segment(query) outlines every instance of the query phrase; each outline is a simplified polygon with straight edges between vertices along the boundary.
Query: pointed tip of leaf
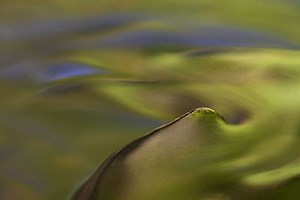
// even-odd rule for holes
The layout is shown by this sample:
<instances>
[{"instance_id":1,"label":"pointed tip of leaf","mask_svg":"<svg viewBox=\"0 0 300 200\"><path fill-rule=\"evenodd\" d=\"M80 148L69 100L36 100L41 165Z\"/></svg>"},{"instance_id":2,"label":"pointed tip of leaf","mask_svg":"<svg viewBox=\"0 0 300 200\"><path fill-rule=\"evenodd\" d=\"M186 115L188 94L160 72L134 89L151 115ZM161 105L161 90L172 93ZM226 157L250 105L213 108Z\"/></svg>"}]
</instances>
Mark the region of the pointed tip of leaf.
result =
<instances>
[{"instance_id":1,"label":"pointed tip of leaf","mask_svg":"<svg viewBox=\"0 0 300 200\"><path fill-rule=\"evenodd\" d=\"M205 107L200 107L202 108L197 108L191 112L191 116L196 118L199 119L222 119L220 120L225 121L223 117L218 113L213 110L213 109Z\"/></svg>"},{"instance_id":2,"label":"pointed tip of leaf","mask_svg":"<svg viewBox=\"0 0 300 200\"><path fill-rule=\"evenodd\" d=\"M200 116L198 115L202 116L208 114L214 114L215 112L213 109L205 107L201 107L203 108L196 108L192 113L192 115L196 116Z\"/></svg>"}]
</instances>

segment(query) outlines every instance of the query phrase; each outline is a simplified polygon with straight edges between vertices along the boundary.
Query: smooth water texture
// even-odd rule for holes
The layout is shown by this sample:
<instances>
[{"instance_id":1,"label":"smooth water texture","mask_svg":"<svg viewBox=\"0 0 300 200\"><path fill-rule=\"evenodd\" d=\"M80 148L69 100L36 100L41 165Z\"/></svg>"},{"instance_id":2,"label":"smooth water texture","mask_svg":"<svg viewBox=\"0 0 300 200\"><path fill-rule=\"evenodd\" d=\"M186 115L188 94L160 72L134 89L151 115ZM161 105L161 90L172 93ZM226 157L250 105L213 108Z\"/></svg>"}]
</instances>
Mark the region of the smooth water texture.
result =
<instances>
[{"instance_id":1,"label":"smooth water texture","mask_svg":"<svg viewBox=\"0 0 300 200\"><path fill-rule=\"evenodd\" d=\"M296 194L299 183L299 169L300 65L300 47L299 4L295 1L258 1L248 2L232 0L226 2L189 0L183 5L176 1L130 1L123 3L113 3L109 1L87 3L75 0L67 1L46 1L42 3L29 2L25 3L4 1L0 3L0 162L0 199L6 200L15 199L65 199L113 152L133 140L197 107L209 107L220 113L227 123L222 129L228 139L213 147L212 154L199 156L204 160L217 157L217 164L212 166L220 170L229 170L230 174L214 176L212 180L239 180L243 188L236 193L221 187L218 191L216 185L205 186L206 199L240 199L253 190L252 199L290 199L297 198ZM194 171L195 178L188 182L189 189L182 186L166 193L176 196L184 195L191 188L204 187L202 174ZM189 167L203 169L211 166L210 162L204 162L200 159L190 163ZM181 173L176 180L180 183L186 183L187 179ZM149 198L157 194L146 193Z\"/></svg>"}]
</instances>

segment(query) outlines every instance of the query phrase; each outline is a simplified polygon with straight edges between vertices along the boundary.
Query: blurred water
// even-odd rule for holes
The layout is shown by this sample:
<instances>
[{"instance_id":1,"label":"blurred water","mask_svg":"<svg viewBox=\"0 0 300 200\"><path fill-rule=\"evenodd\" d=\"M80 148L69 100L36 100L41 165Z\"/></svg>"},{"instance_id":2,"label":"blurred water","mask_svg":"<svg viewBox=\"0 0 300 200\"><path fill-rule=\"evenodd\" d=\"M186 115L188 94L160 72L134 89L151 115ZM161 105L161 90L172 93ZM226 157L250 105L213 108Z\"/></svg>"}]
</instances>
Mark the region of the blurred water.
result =
<instances>
[{"instance_id":1,"label":"blurred water","mask_svg":"<svg viewBox=\"0 0 300 200\"><path fill-rule=\"evenodd\" d=\"M266 188L276 185L282 185L286 194L292 194L294 190L285 189L285 183L295 179L298 185L299 172L292 167L298 166L299 154L298 144L299 118L299 83L300 79L299 40L298 27L294 26L294 32L280 30L279 23L287 29L297 23L297 6L286 15L286 4L282 2L283 6L277 16L272 13L272 8L263 7L268 14L252 13L259 20L255 21L245 19L241 22L233 20L224 8L226 16L222 20L222 13L204 12L202 17L183 13L134 12L134 9L127 12L112 12L108 9L106 14L86 13L80 15L46 16L39 18L7 21L0 24L0 122L1 126L0 147L0 199L62 199L67 197L90 172L115 150L160 125L167 122L196 107L211 107L222 115L231 124L229 134L246 134L233 144L232 148L245 146L247 152L225 164L242 173L239 178L246 188ZM259 174L274 173L274 177L260 178ZM281 17L287 21L268 21L273 17ZM257 153L271 150L274 154L261 155ZM282 133L290 139L281 138ZM275 149L283 144L282 149ZM261 163L265 158L268 163ZM242 192L238 198L247 193ZM221 195L219 199L227 199ZM260 141L263 147L257 145Z\"/></svg>"}]
</instances>

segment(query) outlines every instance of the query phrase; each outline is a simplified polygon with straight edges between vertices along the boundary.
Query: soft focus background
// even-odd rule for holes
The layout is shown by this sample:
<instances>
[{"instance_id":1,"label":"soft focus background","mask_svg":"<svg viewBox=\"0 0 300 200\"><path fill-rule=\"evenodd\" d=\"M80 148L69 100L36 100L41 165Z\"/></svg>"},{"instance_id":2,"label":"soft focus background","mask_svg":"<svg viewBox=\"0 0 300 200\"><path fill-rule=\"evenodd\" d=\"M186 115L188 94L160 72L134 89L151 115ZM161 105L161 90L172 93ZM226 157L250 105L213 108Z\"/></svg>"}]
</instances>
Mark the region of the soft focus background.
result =
<instances>
[{"instance_id":1,"label":"soft focus background","mask_svg":"<svg viewBox=\"0 0 300 200\"><path fill-rule=\"evenodd\" d=\"M281 181L300 175L299 164L300 70L300 1L296 0L230 0L222 1L188 0L184 1L164 0L130 0L116 1L112 0L92 1L75 0L13 1L1 0L0 6L0 200L29 199L66 199L83 180L112 152L136 138L194 108L203 106L212 108L221 114L233 126L240 127L241 132L255 135L267 144L262 146L237 163L243 164L266 158L260 152L273 151L276 158L259 171L251 171L251 176L245 178L245 182L254 185L264 182ZM273 169L267 167L282 163L273 177L261 178L259 174ZM289 155L292 159L282 159ZM277 137L275 142L267 143Z\"/></svg>"}]
</instances>

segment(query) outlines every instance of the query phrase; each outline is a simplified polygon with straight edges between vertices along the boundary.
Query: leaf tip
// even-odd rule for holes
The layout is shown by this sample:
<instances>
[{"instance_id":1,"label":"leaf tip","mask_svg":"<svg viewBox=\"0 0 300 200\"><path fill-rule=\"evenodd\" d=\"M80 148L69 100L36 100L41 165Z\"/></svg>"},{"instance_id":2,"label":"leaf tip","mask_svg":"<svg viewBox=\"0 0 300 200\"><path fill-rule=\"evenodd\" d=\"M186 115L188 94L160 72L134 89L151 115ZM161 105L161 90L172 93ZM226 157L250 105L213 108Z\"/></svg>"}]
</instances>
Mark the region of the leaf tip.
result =
<instances>
[{"instance_id":1,"label":"leaf tip","mask_svg":"<svg viewBox=\"0 0 300 200\"><path fill-rule=\"evenodd\" d=\"M222 119L220 120L225 121L223 117L218 113L213 110L213 109L205 107L200 107L202 108L196 108L196 109L192 111L191 116L196 118L199 119L209 118L210 119Z\"/></svg>"},{"instance_id":2,"label":"leaf tip","mask_svg":"<svg viewBox=\"0 0 300 200\"><path fill-rule=\"evenodd\" d=\"M203 108L197 108L190 114L193 116L199 118L199 117L203 117L205 115L209 115L216 114L216 113L213 109L205 107L201 107Z\"/></svg>"}]
</instances>

